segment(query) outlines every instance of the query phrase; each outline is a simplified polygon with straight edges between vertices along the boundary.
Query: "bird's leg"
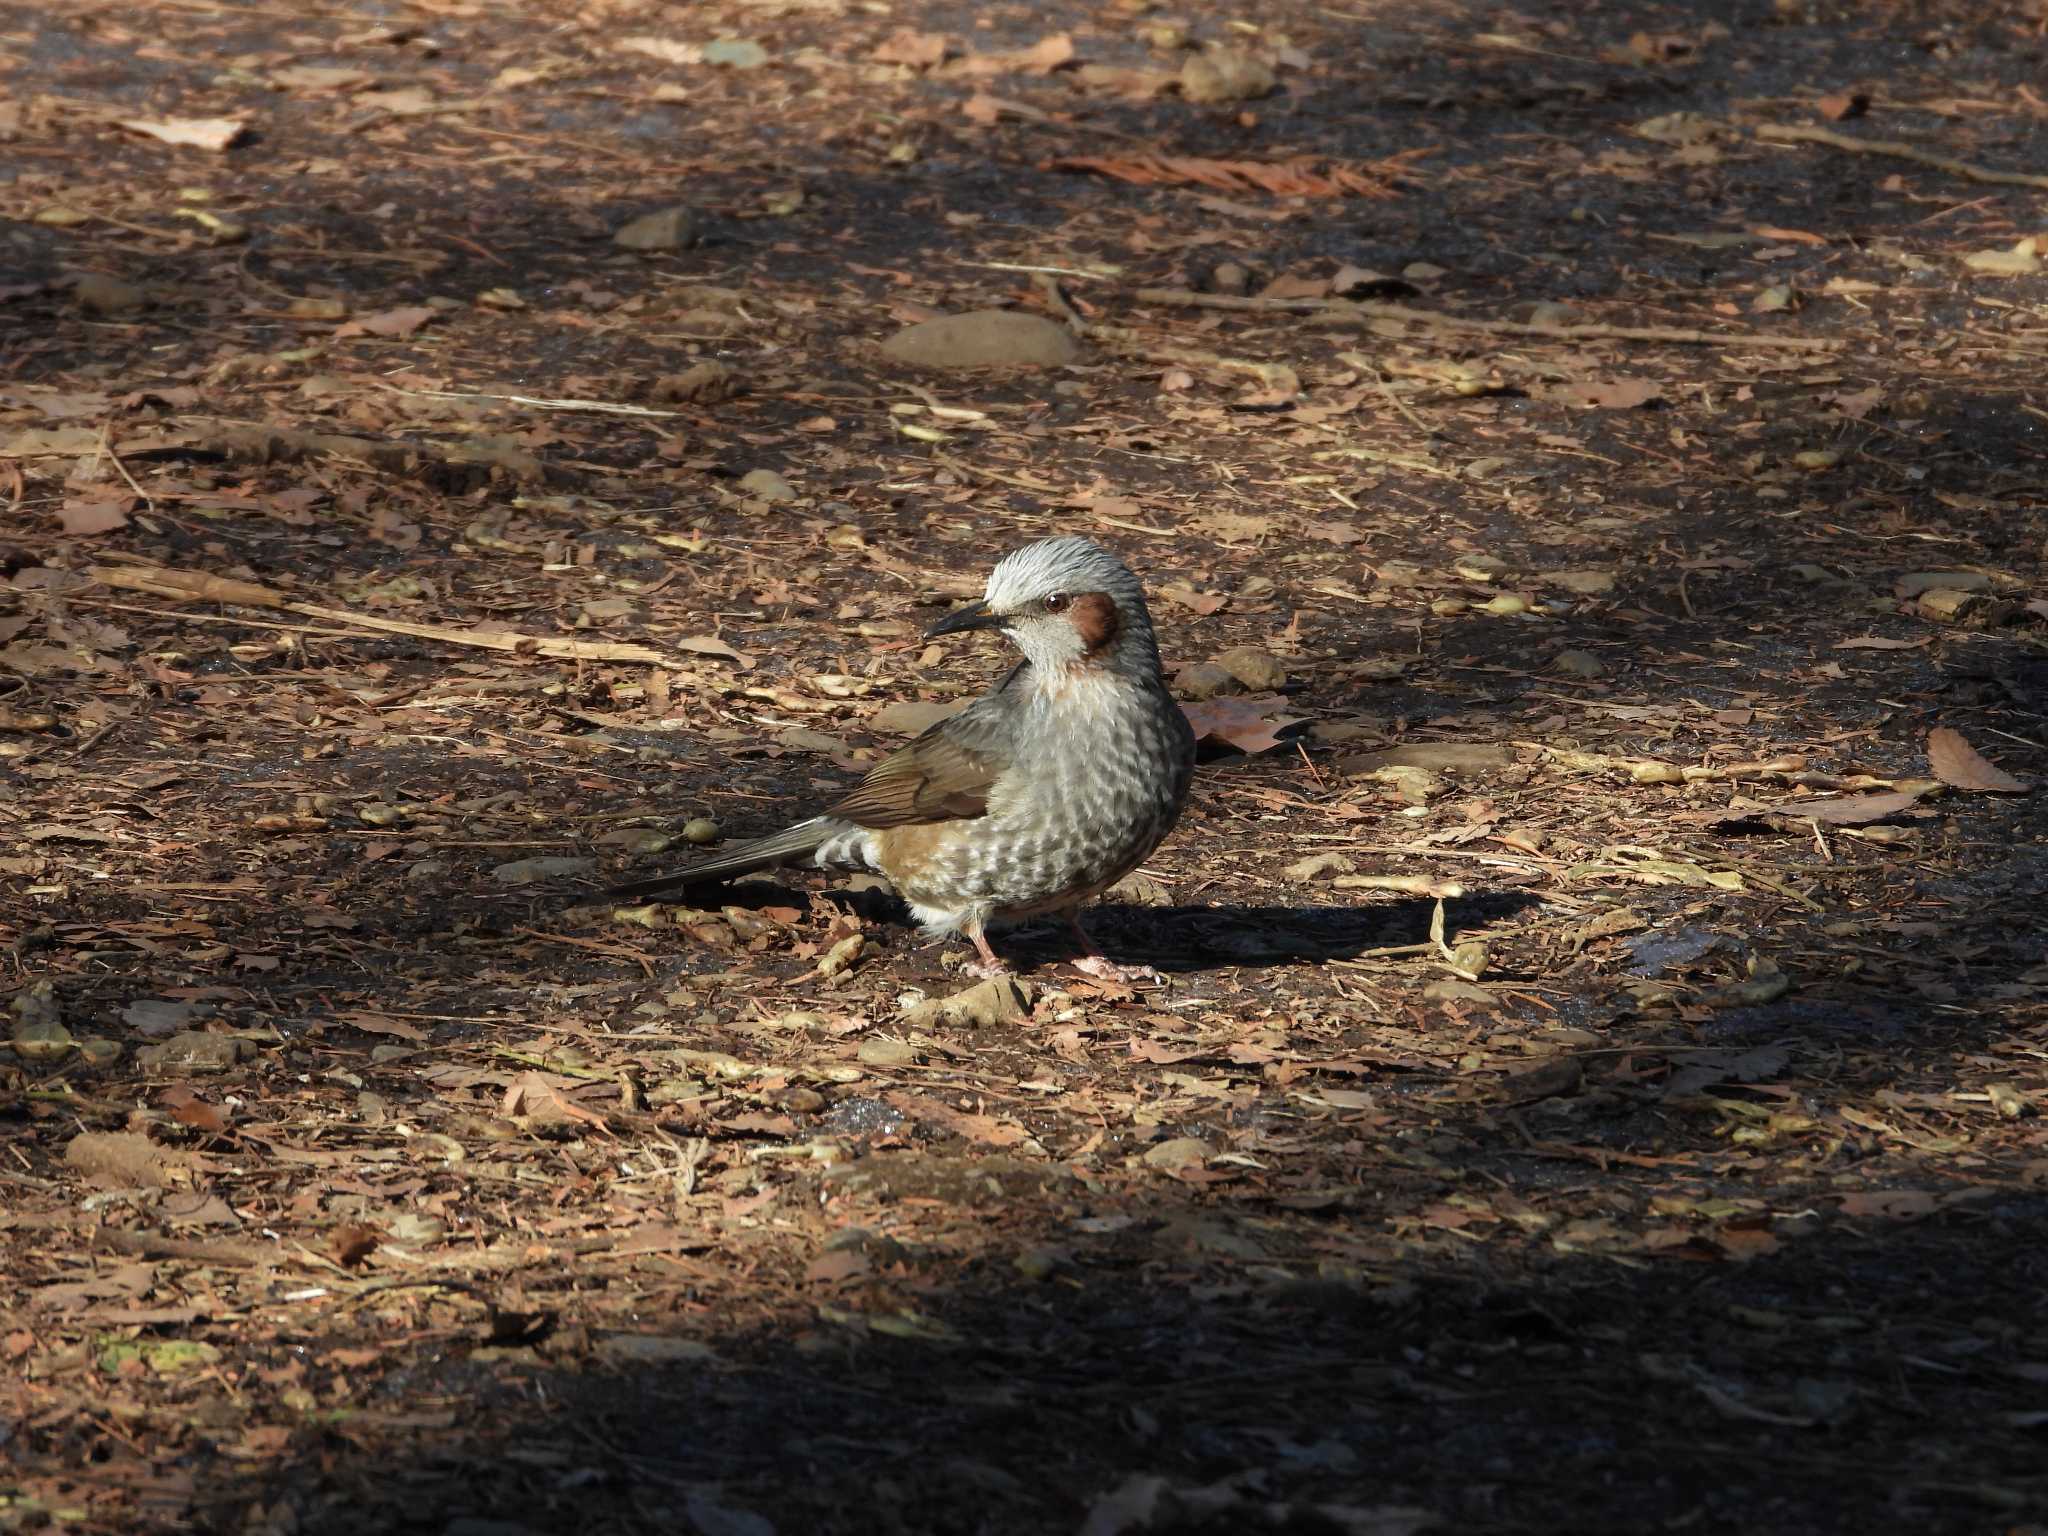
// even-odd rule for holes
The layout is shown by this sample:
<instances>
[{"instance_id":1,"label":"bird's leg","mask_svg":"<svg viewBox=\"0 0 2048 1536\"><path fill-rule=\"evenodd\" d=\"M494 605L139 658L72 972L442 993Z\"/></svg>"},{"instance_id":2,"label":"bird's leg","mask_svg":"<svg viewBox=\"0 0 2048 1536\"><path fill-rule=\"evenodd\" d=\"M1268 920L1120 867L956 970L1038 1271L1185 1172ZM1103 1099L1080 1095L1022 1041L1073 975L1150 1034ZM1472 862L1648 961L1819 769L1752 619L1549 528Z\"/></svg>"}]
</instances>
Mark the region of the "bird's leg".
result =
<instances>
[{"instance_id":1,"label":"bird's leg","mask_svg":"<svg viewBox=\"0 0 2048 1536\"><path fill-rule=\"evenodd\" d=\"M1081 922L1078 909L1067 913L1067 923L1082 954L1071 962L1077 970L1101 980L1124 982L1142 980L1158 983L1163 980L1157 971L1148 965L1127 966L1116 963L1103 954Z\"/></svg>"},{"instance_id":2,"label":"bird's leg","mask_svg":"<svg viewBox=\"0 0 2048 1536\"><path fill-rule=\"evenodd\" d=\"M977 922L966 926L964 930L976 948L980 962L971 962L963 968L984 979L993 979L1010 975L1009 970L995 953L989 943L982 925Z\"/></svg>"}]
</instances>

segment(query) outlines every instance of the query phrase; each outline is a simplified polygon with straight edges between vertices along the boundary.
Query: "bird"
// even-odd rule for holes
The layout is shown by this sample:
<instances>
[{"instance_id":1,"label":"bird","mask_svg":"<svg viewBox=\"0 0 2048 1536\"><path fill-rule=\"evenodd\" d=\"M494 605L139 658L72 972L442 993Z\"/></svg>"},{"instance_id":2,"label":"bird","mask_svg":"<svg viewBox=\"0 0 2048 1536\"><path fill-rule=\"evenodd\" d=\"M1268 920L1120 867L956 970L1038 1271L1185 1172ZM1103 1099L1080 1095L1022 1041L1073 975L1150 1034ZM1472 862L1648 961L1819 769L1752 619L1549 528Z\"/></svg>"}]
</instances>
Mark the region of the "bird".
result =
<instances>
[{"instance_id":1,"label":"bird","mask_svg":"<svg viewBox=\"0 0 2048 1536\"><path fill-rule=\"evenodd\" d=\"M927 630L926 639L996 629L1022 656L993 689L876 763L850 791L813 816L690 867L614 888L614 898L641 899L806 860L821 869L878 872L900 893L929 938L965 935L979 956L968 968L988 978L1007 974L988 938L988 927L1056 914L1065 918L1081 950L1073 963L1086 974L1124 981L1156 972L1117 965L1102 955L1079 920L1079 907L1138 867L1170 831L1187 803L1195 756L1193 728L1167 687L1141 583L1121 559L1086 537L1068 535L1035 542L1006 554L991 570L982 599L951 611Z\"/></svg>"}]
</instances>

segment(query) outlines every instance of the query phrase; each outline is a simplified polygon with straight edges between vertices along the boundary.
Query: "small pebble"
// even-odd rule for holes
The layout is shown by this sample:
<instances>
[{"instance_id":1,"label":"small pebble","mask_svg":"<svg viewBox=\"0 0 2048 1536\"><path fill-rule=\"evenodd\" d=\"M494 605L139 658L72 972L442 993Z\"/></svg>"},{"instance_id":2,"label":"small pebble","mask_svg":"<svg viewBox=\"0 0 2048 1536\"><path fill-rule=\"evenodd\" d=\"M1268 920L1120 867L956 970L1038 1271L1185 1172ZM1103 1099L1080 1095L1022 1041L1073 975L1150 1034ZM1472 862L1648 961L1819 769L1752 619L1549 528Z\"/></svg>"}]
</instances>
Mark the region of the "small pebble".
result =
<instances>
[{"instance_id":1,"label":"small pebble","mask_svg":"<svg viewBox=\"0 0 2048 1536\"><path fill-rule=\"evenodd\" d=\"M138 286L103 274L87 273L79 278L73 290L75 299L82 308L96 314L126 313L142 308L147 302L147 293Z\"/></svg>"},{"instance_id":2,"label":"small pebble","mask_svg":"<svg viewBox=\"0 0 2048 1536\"><path fill-rule=\"evenodd\" d=\"M797 499L797 493L785 478L776 472L765 469L755 469L742 476L737 483L741 490L764 501L777 502L789 502Z\"/></svg>"},{"instance_id":3,"label":"small pebble","mask_svg":"<svg viewBox=\"0 0 2048 1536\"><path fill-rule=\"evenodd\" d=\"M1269 652L1253 647L1236 647L1218 656L1215 664L1247 687L1256 690L1275 690L1284 686L1287 680L1286 666L1278 657Z\"/></svg>"},{"instance_id":4,"label":"small pebble","mask_svg":"<svg viewBox=\"0 0 2048 1536\"><path fill-rule=\"evenodd\" d=\"M882 1067L901 1067L915 1065L919 1054L916 1048L906 1041L877 1037L862 1042L856 1052L857 1060L864 1065Z\"/></svg>"},{"instance_id":5,"label":"small pebble","mask_svg":"<svg viewBox=\"0 0 2048 1536\"><path fill-rule=\"evenodd\" d=\"M621 247L638 250L667 250L682 249L696 242L696 227L693 213L686 207L677 206L638 217L614 231L613 242Z\"/></svg>"},{"instance_id":6,"label":"small pebble","mask_svg":"<svg viewBox=\"0 0 2048 1536\"><path fill-rule=\"evenodd\" d=\"M1225 261L1215 266L1210 277L1210 288L1215 293L1235 296L1244 294L1249 290L1250 274L1242 264L1232 261Z\"/></svg>"},{"instance_id":7,"label":"small pebble","mask_svg":"<svg viewBox=\"0 0 2048 1536\"><path fill-rule=\"evenodd\" d=\"M1175 689L1183 697L1196 701L1244 692L1244 685L1238 678L1221 666L1213 663L1197 663L1180 669L1175 676Z\"/></svg>"}]
</instances>

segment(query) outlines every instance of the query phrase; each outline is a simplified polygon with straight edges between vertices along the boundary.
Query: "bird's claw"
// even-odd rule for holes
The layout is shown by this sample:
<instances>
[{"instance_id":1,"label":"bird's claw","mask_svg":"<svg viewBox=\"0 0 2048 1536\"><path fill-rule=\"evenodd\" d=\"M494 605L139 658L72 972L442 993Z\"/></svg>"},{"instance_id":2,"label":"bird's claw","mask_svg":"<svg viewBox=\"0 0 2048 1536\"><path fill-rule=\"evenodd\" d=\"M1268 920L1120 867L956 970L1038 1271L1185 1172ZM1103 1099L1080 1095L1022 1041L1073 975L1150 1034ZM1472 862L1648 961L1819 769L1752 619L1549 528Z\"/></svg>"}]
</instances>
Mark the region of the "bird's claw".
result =
<instances>
[{"instance_id":1,"label":"bird's claw","mask_svg":"<svg viewBox=\"0 0 2048 1536\"><path fill-rule=\"evenodd\" d=\"M1092 954L1078 957L1071 962L1075 969L1100 980L1127 983L1138 981L1160 984L1163 979L1155 968L1145 965L1128 966L1119 964L1102 955Z\"/></svg>"}]
</instances>

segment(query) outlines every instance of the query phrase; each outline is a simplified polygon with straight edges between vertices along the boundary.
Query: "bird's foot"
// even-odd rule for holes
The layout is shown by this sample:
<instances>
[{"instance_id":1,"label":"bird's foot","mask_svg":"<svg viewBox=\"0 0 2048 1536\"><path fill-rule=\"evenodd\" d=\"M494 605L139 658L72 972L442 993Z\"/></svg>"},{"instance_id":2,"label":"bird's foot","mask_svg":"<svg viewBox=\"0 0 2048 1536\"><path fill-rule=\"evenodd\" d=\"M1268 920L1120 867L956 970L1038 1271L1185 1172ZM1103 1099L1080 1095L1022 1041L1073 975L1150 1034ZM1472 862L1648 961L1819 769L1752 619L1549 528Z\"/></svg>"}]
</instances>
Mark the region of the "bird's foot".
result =
<instances>
[{"instance_id":1,"label":"bird's foot","mask_svg":"<svg viewBox=\"0 0 2048 1536\"><path fill-rule=\"evenodd\" d=\"M1070 961L1074 968L1099 980L1126 983L1138 981L1160 984L1164 980L1155 968L1145 965L1122 965L1101 954L1085 954Z\"/></svg>"},{"instance_id":2,"label":"bird's foot","mask_svg":"<svg viewBox=\"0 0 2048 1536\"><path fill-rule=\"evenodd\" d=\"M1155 968L1144 965L1126 966L1113 961L1100 951L1082 923L1077 911L1068 914L1067 923L1081 953L1070 962L1078 970L1099 980L1125 984L1137 981L1146 981L1156 985L1164 980Z\"/></svg>"},{"instance_id":3,"label":"bird's foot","mask_svg":"<svg viewBox=\"0 0 2048 1536\"><path fill-rule=\"evenodd\" d=\"M975 947L979 959L962 962L961 968L964 973L983 980L990 980L1007 977L1011 974L1010 970L996 954L988 942L985 933L978 925L967 930L967 935Z\"/></svg>"}]
</instances>

